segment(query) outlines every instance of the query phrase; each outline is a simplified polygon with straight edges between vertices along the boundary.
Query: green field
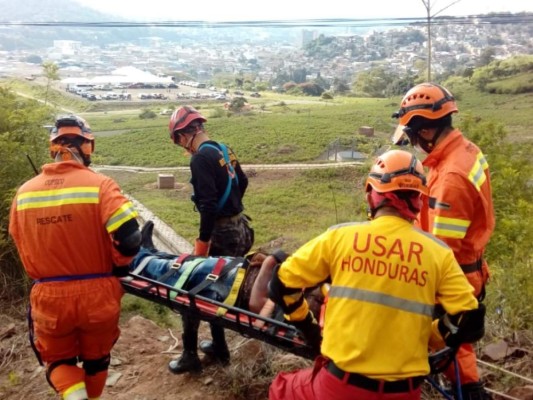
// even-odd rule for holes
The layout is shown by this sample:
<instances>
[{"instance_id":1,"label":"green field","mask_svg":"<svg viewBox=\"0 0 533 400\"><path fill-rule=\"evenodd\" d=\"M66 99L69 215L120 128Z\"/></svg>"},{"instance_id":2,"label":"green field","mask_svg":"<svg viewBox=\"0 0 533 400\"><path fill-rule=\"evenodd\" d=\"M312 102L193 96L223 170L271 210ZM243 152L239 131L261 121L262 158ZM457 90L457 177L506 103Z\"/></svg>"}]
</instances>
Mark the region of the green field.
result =
<instances>
[{"instance_id":1,"label":"green field","mask_svg":"<svg viewBox=\"0 0 533 400\"><path fill-rule=\"evenodd\" d=\"M222 141L234 149L247 171L250 183L244 202L247 214L251 215L256 233L255 247L269 251L279 246L290 252L335 223L366 219L366 205L361 193L369 164L378 151L390 147L390 138L396 123L390 116L398 107L401 98L371 99L336 97L331 101L310 97L297 97L266 92L258 99L249 99L253 109L245 113L230 113L217 102L196 102L190 103L208 118L206 127L212 139ZM533 233L528 221L533 210L531 159L533 140L533 97L530 93L518 94L501 94L481 92L462 79L450 79L449 87L457 97L460 112L454 118L454 124L481 146L491 166L497 225L486 255L493 273L492 284L488 301L491 312L497 311L507 319L497 320L497 328L504 331L532 326L530 297L523 294L532 292L533 281L530 277L531 259L528 248L533 238ZM126 104L110 102L99 104L97 110L88 102L74 101L58 92L53 95L57 114L65 112L59 108L68 106L88 120L97 138L93 164L98 169L104 165L166 168L184 167L180 170L171 170L177 181L176 189L159 190L156 186L158 172L101 170L117 180L126 193L135 197L188 241L192 242L198 235L199 216L193 210L188 168L189 159L182 150L171 143L167 130L169 116L158 115L160 109L177 106L175 102L152 104L133 102ZM367 156L367 163L357 166L309 170L263 170L258 164L327 163L328 154L333 155L332 142L339 140ZM43 90L18 81L12 89L39 98ZM514 83L508 79L492 83L499 91L523 81L524 77L519 75ZM374 127L375 135L370 138L360 135L358 130L363 126ZM147 108L156 113L154 119L142 119L138 116Z\"/></svg>"}]
</instances>

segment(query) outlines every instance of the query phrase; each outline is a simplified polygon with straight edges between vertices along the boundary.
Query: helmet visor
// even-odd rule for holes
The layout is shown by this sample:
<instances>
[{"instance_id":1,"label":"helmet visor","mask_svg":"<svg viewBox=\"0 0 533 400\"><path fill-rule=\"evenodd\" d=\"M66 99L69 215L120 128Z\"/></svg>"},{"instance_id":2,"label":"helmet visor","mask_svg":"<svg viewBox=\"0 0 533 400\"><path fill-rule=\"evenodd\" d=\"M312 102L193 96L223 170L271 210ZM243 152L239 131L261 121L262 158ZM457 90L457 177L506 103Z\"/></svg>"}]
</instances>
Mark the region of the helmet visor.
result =
<instances>
[{"instance_id":1,"label":"helmet visor","mask_svg":"<svg viewBox=\"0 0 533 400\"><path fill-rule=\"evenodd\" d=\"M392 137L392 141L394 145L395 145L403 146L409 144L409 140L408 136L406 132L407 126L399 124L396 128L396 129Z\"/></svg>"}]
</instances>

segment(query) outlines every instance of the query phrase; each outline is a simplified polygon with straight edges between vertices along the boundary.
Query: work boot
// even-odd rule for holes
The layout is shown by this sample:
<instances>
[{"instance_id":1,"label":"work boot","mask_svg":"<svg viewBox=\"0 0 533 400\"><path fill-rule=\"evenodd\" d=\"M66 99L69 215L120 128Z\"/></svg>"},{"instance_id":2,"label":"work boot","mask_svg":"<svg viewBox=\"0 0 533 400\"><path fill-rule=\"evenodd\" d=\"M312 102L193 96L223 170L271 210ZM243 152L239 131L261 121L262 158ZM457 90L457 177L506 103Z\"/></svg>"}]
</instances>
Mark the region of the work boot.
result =
<instances>
[{"instance_id":1,"label":"work boot","mask_svg":"<svg viewBox=\"0 0 533 400\"><path fill-rule=\"evenodd\" d=\"M471 382L473 383L468 383L461 386L461 392L463 400L492 400L491 394L486 391L482 382ZM458 398L457 394L454 398Z\"/></svg>"},{"instance_id":2,"label":"work boot","mask_svg":"<svg viewBox=\"0 0 533 400\"><path fill-rule=\"evenodd\" d=\"M202 366L199 358L196 352L190 351L184 351L180 357L176 359L169 362L168 367L171 372L175 374L180 374L188 372L191 373L200 373L202 370Z\"/></svg>"},{"instance_id":3,"label":"work boot","mask_svg":"<svg viewBox=\"0 0 533 400\"><path fill-rule=\"evenodd\" d=\"M182 334L183 350L182 355L178 358L169 362L168 368L172 373L181 374L186 372L195 373L200 373L202 370L202 366L197 353L197 348L198 332L196 323L197 321L193 319L190 319L188 315L183 315L183 323L184 333Z\"/></svg>"},{"instance_id":4,"label":"work boot","mask_svg":"<svg viewBox=\"0 0 533 400\"><path fill-rule=\"evenodd\" d=\"M213 342L208 340L205 340L200 343L199 347L202 352L212 361L220 364L224 366L228 365L230 362L230 355L229 351L225 342L222 346L216 346Z\"/></svg>"},{"instance_id":5,"label":"work boot","mask_svg":"<svg viewBox=\"0 0 533 400\"><path fill-rule=\"evenodd\" d=\"M157 250L154 245L153 242L152 237L153 233L154 225L153 221L149 220L147 221L146 221L141 230L141 238L142 236L141 245L142 247L147 249L153 252Z\"/></svg>"}]
</instances>

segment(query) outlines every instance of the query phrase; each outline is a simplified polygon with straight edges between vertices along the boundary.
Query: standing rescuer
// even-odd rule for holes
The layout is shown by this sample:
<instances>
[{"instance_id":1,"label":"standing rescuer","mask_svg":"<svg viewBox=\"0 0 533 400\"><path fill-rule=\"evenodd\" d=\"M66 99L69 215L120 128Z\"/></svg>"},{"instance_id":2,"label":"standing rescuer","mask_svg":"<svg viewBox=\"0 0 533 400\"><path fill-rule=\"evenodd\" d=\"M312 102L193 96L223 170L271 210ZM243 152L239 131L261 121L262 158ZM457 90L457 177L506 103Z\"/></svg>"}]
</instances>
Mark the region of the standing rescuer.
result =
<instances>
[{"instance_id":1,"label":"standing rescuer","mask_svg":"<svg viewBox=\"0 0 533 400\"><path fill-rule=\"evenodd\" d=\"M428 181L429 194L423 197L423 203L419 218L420 228L432 233L449 245L468 280L475 289L475 294L480 302L485 296L485 285L489 277L489 269L482 255L494 229L495 221L488 164L484 155L476 145L464 137L461 132L452 126L452 114L459 111L454 98L446 88L432 83L424 83L416 86L408 91L402 100L400 110L392 116L399 119L399 124L393 137L394 144L404 144L408 142L426 156L422 164L429 168ZM486 391L480 381L476 365L476 357L473 347L469 344L464 344L457 354L459 365L463 399L489 399L490 395ZM447 375L453 382L455 374L451 369Z\"/></svg>"},{"instance_id":2,"label":"standing rescuer","mask_svg":"<svg viewBox=\"0 0 533 400\"><path fill-rule=\"evenodd\" d=\"M66 400L99 399L104 389L110 358L110 352L120 333L118 325L123 290L117 277L128 273L128 265L139 250L141 239L136 211L112 179L89 169L95 140L88 124L82 118L71 115L57 120L50 134L50 153L55 162L43 166L40 174L22 185L17 192L11 208L9 231L14 240L26 272L34 281L30 295L29 327L31 344L39 361L45 364L47 381Z\"/></svg>"},{"instance_id":3,"label":"standing rescuer","mask_svg":"<svg viewBox=\"0 0 533 400\"><path fill-rule=\"evenodd\" d=\"M207 120L197 110L190 106L184 106L177 109L172 115L169 122L169 134L173 143L184 148L192 157L190 162L191 182L193 189L192 201L200 215L199 237L195 241L194 254L198 256L243 256L251 249L254 239L254 232L250 225L248 217L243 214L244 208L242 200L248 185L248 180L232 150L223 144L210 140L203 125ZM169 368L173 373L198 372L202 369L197 353L197 345L198 329L200 321L195 315L183 313L183 353L181 357L170 362ZM226 365L229 361L229 354L223 328L219 325L211 323L211 330L213 341L203 341L199 348L216 361Z\"/></svg>"},{"instance_id":4,"label":"standing rescuer","mask_svg":"<svg viewBox=\"0 0 533 400\"><path fill-rule=\"evenodd\" d=\"M348 223L335 226L308 242L290 256L275 270L269 286L270 298L283 307L286 318L299 328L309 344L323 355L316 358L314 367L290 373L280 373L270 386L269 400L337 400L351 399L380 400L420 400L423 377L429 373L428 344L430 339L445 341L448 346L455 347L460 343L478 340L484 334L484 306L479 305L450 248L435 237L414 227L412 223L421 206L420 195L428 193L421 163L410 153L393 149L378 157L366 181L366 195L371 221L362 223ZM302 288L311 287L328 279L332 280L324 320L323 340L320 347L319 329L303 295ZM433 307L438 300L447 314L432 324Z\"/></svg>"}]
</instances>

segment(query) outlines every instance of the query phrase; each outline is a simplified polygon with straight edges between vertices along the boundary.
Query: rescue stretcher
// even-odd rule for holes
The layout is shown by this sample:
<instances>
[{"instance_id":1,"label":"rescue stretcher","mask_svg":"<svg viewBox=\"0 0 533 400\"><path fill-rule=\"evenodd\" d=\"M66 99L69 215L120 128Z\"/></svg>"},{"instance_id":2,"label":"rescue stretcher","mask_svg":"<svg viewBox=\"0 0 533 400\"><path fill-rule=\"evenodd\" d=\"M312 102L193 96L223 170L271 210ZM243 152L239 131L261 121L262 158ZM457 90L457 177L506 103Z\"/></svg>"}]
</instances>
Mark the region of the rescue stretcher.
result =
<instances>
[{"instance_id":1,"label":"rescue stretcher","mask_svg":"<svg viewBox=\"0 0 533 400\"><path fill-rule=\"evenodd\" d=\"M121 278L121 283L126 292L137 297L160 304L180 313L193 313L203 321L218 324L239 334L244 337L258 340L290 353L313 361L315 353L305 342L295 327L289 324L274 318L265 317L247 310L230 305L181 289L166 284L140 275L134 274L130 272L127 277ZM429 361L431 372L426 378L427 382L432 386L446 399L452 400L453 398L446 390L437 383L435 376L446 369L450 363L454 363L457 371L457 367L454 350L447 347L429 356ZM457 387L461 386L458 374L457 375Z\"/></svg>"},{"instance_id":2,"label":"rescue stretcher","mask_svg":"<svg viewBox=\"0 0 533 400\"><path fill-rule=\"evenodd\" d=\"M247 310L226 304L197 294L193 295L189 292L143 276L135 275L130 272L128 276L121 279L122 285L127 293L168 307L175 312L183 313L192 312L202 320L207 322L219 324L225 328L235 331L244 337L255 339L266 343L282 350L310 360L314 359L314 352L304 341L295 327L287 323L273 318L265 317ZM431 371L431 375L427 377L428 382L433 386L446 398L450 398L439 386L431 376L444 371L450 363L455 362L455 351L447 347L442 350L430 355L429 360Z\"/></svg>"},{"instance_id":3,"label":"rescue stretcher","mask_svg":"<svg viewBox=\"0 0 533 400\"><path fill-rule=\"evenodd\" d=\"M130 272L128 276L121 279L122 285L127 293L168 307L175 312L184 313L191 312L204 321L217 324L234 331L245 337L259 340L287 352L312 360L314 352L304 341L295 327L289 324L270 317L264 317L244 309L229 305L197 294L193 295L188 291L176 288L140 275L135 275Z\"/></svg>"}]
</instances>

